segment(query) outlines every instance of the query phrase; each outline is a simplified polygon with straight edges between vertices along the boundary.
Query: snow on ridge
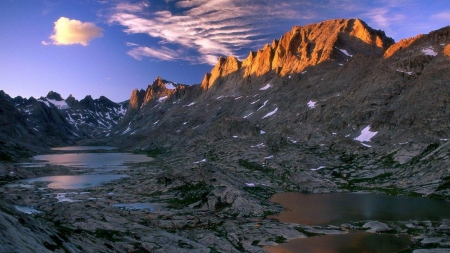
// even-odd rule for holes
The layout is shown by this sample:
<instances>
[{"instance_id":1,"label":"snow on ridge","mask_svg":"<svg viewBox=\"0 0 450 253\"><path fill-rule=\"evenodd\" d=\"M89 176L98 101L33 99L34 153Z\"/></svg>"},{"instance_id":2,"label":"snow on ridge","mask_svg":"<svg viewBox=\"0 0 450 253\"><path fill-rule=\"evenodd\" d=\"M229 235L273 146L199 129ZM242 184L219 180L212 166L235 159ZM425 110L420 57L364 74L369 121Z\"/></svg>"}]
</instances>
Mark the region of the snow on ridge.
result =
<instances>
[{"instance_id":1,"label":"snow on ridge","mask_svg":"<svg viewBox=\"0 0 450 253\"><path fill-rule=\"evenodd\" d=\"M71 107L64 101L65 100L60 101L49 99L46 100L51 103L57 107L59 109L67 109Z\"/></svg>"},{"instance_id":2,"label":"snow on ridge","mask_svg":"<svg viewBox=\"0 0 450 253\"><path fill-rule=\"evenodd\" d=\"M44 100L36 100L43 103L48 107L50 107L50 105L48 101Z\"/></svg>"},{"instance_id":3,"label":"snow on ridge","mask_svg":"<svg viewBox=\"0 0 450 253\"><path fill-rule=\"evenodd\" d=\"M316 105L318 103L311 100L307 103L307 104L310 109L316 108L315 107Z\"/></svg>"},{"instance_id":4,"label":"snow on ridge","mask_svg":"<svg viewBox=\"0 0 450 253\"><path fill-rule=\"evenodd\" d=\"M334 47L339 50L346 55L350 57L354 56L350 54L349 54L347 50L343 49L338 49L340 48Z\"/></svg>"},{"instance_id":5,"label":"snow on ridge","mask_svg":"<svg viewBox=\"0 0 450 253\"><path fill-rule=\"evenodd\" d=\"M168 98L168 96L163 96L165 97L161 97L157 100L160 102L162 102Z\"/></svg>"},{"instance_id":6,"label":"snow on ridge","mask_svg":"<svg viewBox=\"0 0 450 253\"><path fill-rule=\"evenodd\" d=\"M259 89L260 90L266 90L272 86L270 84L266 84L265 86Z\"/></svg>"},{"instance_id":7,"label":"snow on ridge","mask_svg":"<svg viewBox=\"0 0 450 253\"><path fill-rule=\"evenodd\" d=\"M324 168L326 168L326 166L320 166L317 168L313 168L309 170L314 171L320 170Z\"/></svg>"},{"instance_id":8,"label":"snow on ridge","mask_svg":"<svg viewBox=\"0 0 450 253\"><path fill-rule=\"evenodd\" d=\"M421 50L423 54L430 56L436 56L437 54L432 47L427 47L429 48L425 48Z\"/></svg>"},{"instance_id":9,"label":"snow on ridge","mask_svg":"<svg viewBox=\"0 0 450 253\"><path fill-rule=\"evenodd\" d=\"M273 115L277 112L278 108L274 108L276 109L274 110L271 112L270 112L263 117L262 119L267 118L265 117L269 117Z\"/></svg>"},{"instance_id":10,"label":"snow on ridge","mask_svg":"<svg viewBox=\"0 0 450 253\"><path fill-rule=\"evenodd\" d=\"M360 142L368 142L379 132L371 132L370 129L370 125L368 125L368 126L364 128L361 132L361 134L357 137L353 139ZM365 146L370 146L366 144Z\"/></svg>"},{"instance_id":11,"label":"snow on ridge","mask_svg":"<svg viewBox=\"0 0 450 253\"><path fill-rule=\"evenodd\" d=\"M176 86L175 88L174 83L170 82L169 82L165 84L166 89L170 89L171 90L176 89Z\"/></svg>"},{"instance_id":12,"label":"snow on ridge","mask_svg":"<svg viewBox=\"0 0 450 253\"><path fill-rule=\"evenodd\" d=\"M409 75L413 75L413 72L405 71L399 69L395 70L398 72L405 73Z\"/></svg>"},{"instance_id":13,"label":"snow on ridge","mask_svg":"<svg viewBox=\"0 0 450 253\"><path fill-rule=\"evenodd\" d=\"M267 103L269 100L266 100L261 107L260 107L256 110L258 111L264 107Z\"/></svg>"}]
</instances>

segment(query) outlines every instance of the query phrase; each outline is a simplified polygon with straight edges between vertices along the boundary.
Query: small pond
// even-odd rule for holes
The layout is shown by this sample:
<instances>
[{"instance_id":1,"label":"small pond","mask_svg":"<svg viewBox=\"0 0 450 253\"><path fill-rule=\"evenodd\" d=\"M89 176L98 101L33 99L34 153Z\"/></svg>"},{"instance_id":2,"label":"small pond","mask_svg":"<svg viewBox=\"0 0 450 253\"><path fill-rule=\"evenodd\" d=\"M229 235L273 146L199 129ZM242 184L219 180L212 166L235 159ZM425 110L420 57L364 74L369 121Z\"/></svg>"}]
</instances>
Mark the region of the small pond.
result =
<instances>
[{"instance_id":1,"label":"small pond","mask_svg":"<svg viewBox=\"0 0 450 253\"><path fill-rule=\"evenodd\" d=\"M46 164L63 166L80 167L96 168L113 169L124 169L128 168L127 164L144 162L148 162L154 159L142 154L118 153L65 153L63 154L54 154L42 155L34 156L33 159L39 161L43 161L36 164Z\"/></svg>"},{"instance_id":2,"label":"small pond","mask_svg":"<svg viewBox=\"0 0 450 253\"><path fill-rule=\"evenodd\" d=\"M267 246L263 248L270 253L339 253L392 253L407 249L411 243L409 237L405 235L396 236L385 234L372 234L360 232L355 233L319 236L292 240L284 244L277 246Z\"/></svg>"},{"instance_id":3,"label":"small pond","mask_svg":"<svg viewBox=\"0 0 450 253\"><path fill-rule=\"evenodd\" d=\"M16 185L19 186L25 184L32 184L36 182L48 182L47 188L60 189L84 189L93 187L119 179L124 178L129 176L125 175L102 174L94 174L90 175L73 175L51 176L34 178L19 180ZM13 184L12 186L17 186Z\"/></svg>"},{"instance_id":4,"label":"small pond","mask_svg":"<svg viewBox=\"0 0 450 253\"><path fill-rule=\"evenodd\" d=\"M68 146L66 147L60 147L52 148L52 150L59 151L85 151L102 150L113 150L117 149L117 147L105 146Z\"/></svg>"},{"instance_id":5,"label":"small pond","mask_svg":"<svg viewBox=\"0 0 450 253\"><path fill-rule=\"evenodd\" d=\"M147 210L150 212L165 210L165 208L163 204L159 203L151 203L145 202L147 203L123 203L115 204L114 207L123 208L123 209L132 210Z\"/></svg>"},{"instance_id":6,"label":"small pond","mask_svg":"<svg viewBox=\"0 0 450 253\"><path fill-rule=\"evenodd\" d=\"M368 220L388 221L425 220L440 220L446 218L450 218L450 202L428 198L397 196L392 196L380 194L356 193L305 194L299 193L282 193L274 195L271 199L272 202L278 203L284 206L285 211L277 215L273 216L283 222L291 222L306 225L323 225L327 224L336 225L340 225L345 222Z\"/></svg>"},{"instance_id":7,"label":"small pond","mask_svg":"<svg viewBox=\"0 0 450 253\"><path fill-rule=\"evenodd\" d=\"M384 222L393 221L424 220L439 221L450 217L450 202L426 198L399 196L391 196L379 194L359 193L303 194L299 193L279 193L272 196L271 201L283 205L285 210L281 213L271 217L278 219L282 222L295 223L305 225L339 225L350 222L374 220ZM370 253L393 253L406 249L412 243L407 235L378 234L351 231L347 234L327 235L292 240L278 246L264 247L268 252L275 253L281 252L288 253L298 252L313 253L325 252L330 253L357 253L361 252Z\"/></svg>"}]
</instances>

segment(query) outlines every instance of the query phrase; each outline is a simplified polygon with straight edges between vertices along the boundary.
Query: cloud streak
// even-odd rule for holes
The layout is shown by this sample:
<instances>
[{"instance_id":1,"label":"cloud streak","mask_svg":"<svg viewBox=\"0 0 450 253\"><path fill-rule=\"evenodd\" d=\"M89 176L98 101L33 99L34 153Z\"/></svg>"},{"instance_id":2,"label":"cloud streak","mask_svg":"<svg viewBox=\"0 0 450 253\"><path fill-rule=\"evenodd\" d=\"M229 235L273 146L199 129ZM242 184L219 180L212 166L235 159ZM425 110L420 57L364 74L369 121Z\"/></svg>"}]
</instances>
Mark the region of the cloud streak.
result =
<instances>
[{"instance_id":1,"label":"cloud streak","mask_svg":"<svg viewBox=\"0 0 450 253\"><path fill-rule=\"evenodd\" d=\"M298 18L298 12L289 9L281 10L287 5L270 5L262 1L251 0L243 2L228 0L183 0L175 3L176 10L156 10L148 14L148 8L142 4L121 3L115 7L113 13L110 17L109 23L118 24L125 27L124 31L129 34L146 34L159 40L159 47L134 48L128 54L137 59L144 57L151 57L163 60L187 60L193 63L208 63L214 65L217 61L217 57L221 55L234 55L242 57L248 54L248 49L245 53L241 50L256 45L260 46L269 40L268 31L272 27L279 25L284 20ZM278 18L278 22L272 24L266 21ZM169 50L179 52L182 48L182 53L173 54ZM157 50L162 50L163 54L156 54Z\"/></svg>"},{"instance_id":2,"label":"cloud streak","mask_svg":"<svg viewBox=\"0 0 450 253\"><path fill-rule=\"evenodd\" d=\"M69 45L80 44L86 47L90 41L95 38L102 36L103 29L90 22L82 22L78 20L66 18L67 17L60 17L54 24L54 33L50 37L52 44L57 45ZM42 44L47 45L50 43L43 41Z\"/></svg>"}]
</instances>

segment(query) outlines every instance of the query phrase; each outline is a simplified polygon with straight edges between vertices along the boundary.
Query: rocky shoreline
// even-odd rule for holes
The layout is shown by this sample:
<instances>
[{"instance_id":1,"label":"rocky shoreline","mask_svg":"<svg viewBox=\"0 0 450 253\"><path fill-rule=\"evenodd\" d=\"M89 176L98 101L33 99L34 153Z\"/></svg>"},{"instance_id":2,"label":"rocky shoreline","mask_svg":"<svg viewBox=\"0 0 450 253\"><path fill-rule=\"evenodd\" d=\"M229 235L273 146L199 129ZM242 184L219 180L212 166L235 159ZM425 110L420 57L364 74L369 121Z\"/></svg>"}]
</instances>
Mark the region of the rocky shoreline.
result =
<instances>
[{"instance_id":1,"label":"rocky shoreline","mask_svg":"<svg viewBox=\"0 0 450 253\"><path fill-rule=\"evenodd\" d=\"M49 165L39 168L23 168L16 164L0 164L2 184L0 190L3 233L0 252L27 252L32 248L37 252L228 252L266 252L265 246L274 246L292 239L340 233L346 233L350 230L369 230L377 233L404 234L410 235L413 243L408 252L440 252L436 251L418 251L418 248L450 248L449 234L450 221L413 221L382 224L368 221L360 221L338 226L307 226L289 223L282 223L269 216L283 211L283 207L268 200L274 193L283 191L326 192L347 191L336 186L344 179L332 177L320 170L299 170L294 172L298 177L279 175L284 171L277 157L260 164L240 157L236 163L223 163L212 154L207 157L196 156L194 151L190 157L172 154L157 155L154 161L133 165L127 170L115 171L130 176L88 189L66 190L45 188L46 183L38 183L30 188L5 186L19 179L52 175L76 175L88 173L92 170ZM118 203L158 203L165 207L161 210L136 210L114 207ZM33 207L41 213L26 214L19 212L13 205ZM380 177L373 172L369 179ZM254 149L255 155L262 149ZM251 156L252 152L247 152L245 156ZM294 188L302 184L302 189Z\"/></svg>"}]
</instances>

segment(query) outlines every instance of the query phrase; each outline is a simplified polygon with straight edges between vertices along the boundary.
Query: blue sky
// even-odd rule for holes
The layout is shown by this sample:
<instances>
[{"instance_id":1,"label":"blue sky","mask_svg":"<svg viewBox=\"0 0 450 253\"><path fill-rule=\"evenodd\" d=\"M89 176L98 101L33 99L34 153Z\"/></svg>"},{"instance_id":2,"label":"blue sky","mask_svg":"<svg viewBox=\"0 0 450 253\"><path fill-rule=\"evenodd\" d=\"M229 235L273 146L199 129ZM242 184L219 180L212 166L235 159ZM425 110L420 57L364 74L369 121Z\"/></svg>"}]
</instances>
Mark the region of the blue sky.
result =
<instances>
[{"instance_id":1,"label":"blue sky","mask_svg":"<svg viewBox=\"0 0 450 253\"><path fill-rule=\"evenodd\" d=\"M376 1L364 0L203 0L146 0L142 1L102 0L0 0L0 88L11 96L36 97L44 96L51 90L58 92L65 98L71 94L79 100L90 94L95 98L103 95L117 102L127 100L134 88L145 88L158 76L180 83L189 84L200 83L204 73L209 72L219 56L234 55L242 60L250 50L256 51L265 44L277 39L295 25L304 25L336 18L360 18L373 28L382 30L396 41L435 30L450 24L450 2L446 0L425 1L421 0L380 0Z\"/></svg>"}]
</instances>

